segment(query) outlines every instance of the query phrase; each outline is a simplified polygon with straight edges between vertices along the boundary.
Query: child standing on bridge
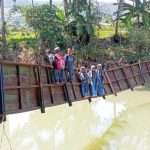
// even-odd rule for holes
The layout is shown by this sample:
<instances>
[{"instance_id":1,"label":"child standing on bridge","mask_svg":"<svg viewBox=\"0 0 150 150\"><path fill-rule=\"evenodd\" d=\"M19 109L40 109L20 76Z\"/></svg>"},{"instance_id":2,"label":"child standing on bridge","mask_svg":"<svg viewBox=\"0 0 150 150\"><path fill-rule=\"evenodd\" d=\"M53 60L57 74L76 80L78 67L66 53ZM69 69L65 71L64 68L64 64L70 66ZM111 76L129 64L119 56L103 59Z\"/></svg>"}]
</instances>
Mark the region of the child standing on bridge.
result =
<instances>
[{"instance_id":1,"label":"child standing on bridge","mask_svg":"<svg viewBox=\"0 0 150 150\"><path fill-rule=\"evenodd\" d=\"M67 72L67 81L71 83L73 83L74 69L74 61L73 50L70 48L69 47L67 53L69 54L66 54L64 58L65 58L65 68Z\"/></svg>"},{"instance_id":2,"label":"child standing on bridge","mask_svg":"<svg viewBox=\"0 0 150 150\"><path fill-rule=\"evenodd\" d=\"M53 83L55 82L54 71L53 63L55 58L53 53L52 53L50 49L46 49L45 54L46 52L46 56L49 62L51 67L48 71L49 71L50 81L50 83L54 84Z\"/></svg>"},{"instance_id":3,"label":"child standing on bridge","mask_svg":"<svg viewBox=\"0 0 150 150\"><path fill-rule=\"evenodd\" d=\"M54 50L54 60L53 64L55 77L55 81L58 85L58 83L66 82L64 74L65 65L65 61L63 56L60 51L60 48L58 47L57 46Z\"/></svg>"},{"instance_id":4,"label":"child standing on bridge","mask_svg":"<svg viewBox=\"0 0 150 150\"><path fill-rule=\"evenodd\" d=\"M85 97L89 96L89 77L85 69L85 67L81 67L79 74L79 78L81 82L81 92L83 97Z\"/></svg>"},{"instance_id":5,"label":"child standing on bridge","mask_svg":"<svg viewBox=\"0 0 150 150\"><path fill-rule=\"evenodd\" d=\"M53 68L54 55L54 54L50 52L50 49L46 49L46 51L45 52L50 64L52 67Z\"/></svg>"},{"instance_id":6,"label":"child standing on bridge","mask_svg":"<svg viewBox=\"0 0 150 150\"><path fill-rule=\"evenodd\" d=\"M97 96L97 87L96 89L97 83L97 74L96 69L94 65L93 66L92 64L91 69L88 74L90 79L90 92L92 96Z\"/></svg>"},{"instance_id":7,"label":"child standing on bridge","mask_svg":"<svg viewBox=\"0 0 150 150\"><path fill-rule=\"evenodd\" d=\"M97 73L97 84L96 82L97 88L97 95L100 96L104 96L105 95L104 82L104 72L102 68L102 65L100 64L97 65L97 71L96 69Z\"/></svg>"}]
</instances>

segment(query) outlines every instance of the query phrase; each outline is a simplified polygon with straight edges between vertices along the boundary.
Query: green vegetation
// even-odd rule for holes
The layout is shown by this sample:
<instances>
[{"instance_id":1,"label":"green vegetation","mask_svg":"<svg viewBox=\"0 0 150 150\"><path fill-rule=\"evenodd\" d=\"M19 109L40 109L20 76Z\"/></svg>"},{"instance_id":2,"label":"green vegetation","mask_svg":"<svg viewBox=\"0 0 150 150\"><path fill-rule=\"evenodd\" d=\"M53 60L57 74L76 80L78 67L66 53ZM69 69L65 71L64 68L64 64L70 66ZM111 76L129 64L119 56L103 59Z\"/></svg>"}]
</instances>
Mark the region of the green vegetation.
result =
<instances>
[{"instance_id":1,"label":"green vegetation","mask_svg":"<svg viewBox=\"0 0 150 150\"><path fill-rule=\"evenodd\" d=\"M96 31L95 35L99 38L101 39L105 39L113 37L115 32L114 26L107 26L109 25L105 26L107 25L104 26L97 30ZM126 36L127 32L124 28L121 27L119 30L119 34L123 36Z\"/></svg>"},{"instance_id":2,"label":"green vegetation","mask_svg":"<svg viewBox=\"0 0 150 150\"><path fill-rule=\"evenodd\" d=\"M12 52L19 53L20 49L23 48L30 53L35 53L39 49L43 51L47 48L53 49L56 46L60 46L64 53L68 46L72 46L75 50L76 57L80 59L95 61L110 59L116 60L123 56L126 61L136 61L139 59L145 60L150 59L150 29L149 31L150 23L149 19L150 17L149 4L146 0L142 2L139 0L135 1L134 5L126 4L121 1L117 4L118 8L116 22L116 26L112 21L111 24L113 25L106 25L100 22L103 20L108 20L102 17L111 18L106 15L102 16L102 13L99 11L98 4L95 2L80 0L68 1L64 0L64 8L59 8L53 5L51 0L51 5L30 5L15 5L11 10L11 14L13 15L19 12L25 21L25 24L21 26L15 25L9 25L5 23L3 24L2 29L5 29L2 33L2 44L1 49L7 51ZM3 43L6 39L3 36L6 29L6 35L7 46ZM122 13L120 13L120 8L122 8Z\"/></svg>"},{"instance_id":3,"label":"green vegetation","mask_svg":"<svg viewBox=\"0 0 150 150\"><path fill-rule=\"evenodd\" d=\"M26 45L30 46L28 47L36 48L36 41L37 43L36 37L34 33L31 33L27 35L25 34L26 35L22 35L22 33L11 33L13 34L9 34L7 37L7 41L8 45L16 44L20 44L21 46L21 44Z\"/></svg>"}]
</instances>

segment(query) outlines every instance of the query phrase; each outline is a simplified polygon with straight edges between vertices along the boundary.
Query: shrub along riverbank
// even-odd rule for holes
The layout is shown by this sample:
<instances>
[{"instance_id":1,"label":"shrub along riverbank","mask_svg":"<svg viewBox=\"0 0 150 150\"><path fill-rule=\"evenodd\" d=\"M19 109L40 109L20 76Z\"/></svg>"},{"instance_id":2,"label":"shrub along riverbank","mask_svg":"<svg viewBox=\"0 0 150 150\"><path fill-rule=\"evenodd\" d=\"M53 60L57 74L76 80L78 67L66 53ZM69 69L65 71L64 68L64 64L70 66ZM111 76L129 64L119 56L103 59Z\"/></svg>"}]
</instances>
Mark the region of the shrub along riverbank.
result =
<instances>
[{"instance_id":1,"label":"shrub along riverbank","mask_svg":"<svg viewBox=\"0 0 150 150\"><path fill-rule=\"evenodd\" d=\"M116 43L113 42L113 34L114 32L112 27L108 27L110 28L103 28L92 37L90 42L86 45L79 45L75 47L74 46L75 56L81 61L79 62L85 61L98 62L103 61L109 59L114 60L114 61L119 59L122 57L127 62L134 62L140 60L138 59L145 60L149 60L150 58L150 29L136 28L133 29L125 32L125 31L122 32L122 36L120 38L120 42ZM8 46L8 50L7 54L5 54L8 58L6 59L17 59L17 57L20 53L20 50L23 49L25 50L26 56L30 57L37 52L39 44L38 43L38 39L34 33L29 32L28 34L24 33L16 32L11 32L11 34L8 34L7 39ZM64 53L66 52L66 48L62 48L62 52Z\"/></svg>"},{"instance_id":2,"label":"shrub along riverbank","mask_svg":"<svg viewBox=\"0 0 150 150\"><path fill-rule=\"evenodd\" d=\"M67 52L66 51L67 47L72 46L75 52L76 59L78 59L82 62L83 60L86 61L100 62L108 59L114 61L120 59L120 58L129 63L134 62L140 60L138 59L145 60L150 59L150 31L149 12L147 9L148 3L144 1L136 1L136 5L134 6L124 3L116 4L123 8L122 12L123 16L121 16L117 13L114 26L114 20L109 16L103 14L99 9L98 4L94 2L80 1L74 1L69 1L66 6L64 3L64 9L58 7L54 5L14 5L10 12L11 16L20 14L20 19L24 20L24 25L9 25L4 22L2 28L5 33L2 34L2 46L1 50L4 55L6 59L13 59L17 60L19 54L25 57L33 57L39 53L43 54L46 48L48 48L53 50L56 45L60 47L63 53ZM138 11L137 6L141 6L143 11ZM102 20L105 20L109 25L104 25ZM130 11L126 15L126 10ZM7 38L5 41L5 36L6 34ZM136 13L132 11L137 11Z\"/></svg>"}]
</instances>

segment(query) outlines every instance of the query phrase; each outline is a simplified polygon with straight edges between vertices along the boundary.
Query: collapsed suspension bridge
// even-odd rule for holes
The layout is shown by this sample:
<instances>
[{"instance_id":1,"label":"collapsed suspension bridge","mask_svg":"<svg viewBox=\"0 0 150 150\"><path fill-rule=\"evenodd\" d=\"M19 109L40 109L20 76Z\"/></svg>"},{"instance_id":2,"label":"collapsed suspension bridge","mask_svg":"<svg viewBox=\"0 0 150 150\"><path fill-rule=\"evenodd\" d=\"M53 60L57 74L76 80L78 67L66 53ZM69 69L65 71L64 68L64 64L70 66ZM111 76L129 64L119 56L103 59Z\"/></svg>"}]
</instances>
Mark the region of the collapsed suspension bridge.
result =
<instances>
[{"instance_id":1,"label":"collapsed suspension bridge","mask_svg":"<svg viewBox=\"0 0 150 150\"><path fill-rule=\"evenodd\" d=\"M17 113L29 111L37 109L41 109L41 112L44 113L46 107L49 107L62 104L67 103L72 107L72 102L83 100L86 99L81 96L80 85L77 76L77 71L75 71L75 78L73 84L53 84L53 83L50 77L51 67L48 65L44 65L30 64L10 62L5 62L1 61L0 64L0 118L9 114ZM128 89L134 90L132 89L137 86L144 85L145 83L150 84L150 61L146 61L144 62L139 62L131 65L127 65L116 68L109 70L104 70L104 80L105 90L106 96L112 94L117 95L117 93ZM91 96L86 98L91 102Z\"/></svg>"}]
</instances>

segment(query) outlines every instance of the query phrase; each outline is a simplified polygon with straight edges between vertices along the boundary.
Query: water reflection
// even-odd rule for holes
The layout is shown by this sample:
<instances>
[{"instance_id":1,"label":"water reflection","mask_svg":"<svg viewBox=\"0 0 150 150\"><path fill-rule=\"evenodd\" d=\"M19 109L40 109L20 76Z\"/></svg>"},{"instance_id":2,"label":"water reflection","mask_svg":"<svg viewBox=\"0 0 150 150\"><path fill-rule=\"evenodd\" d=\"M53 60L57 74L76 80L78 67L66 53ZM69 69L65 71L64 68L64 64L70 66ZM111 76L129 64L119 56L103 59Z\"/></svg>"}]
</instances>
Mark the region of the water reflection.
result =
<instances>
[{"instance_id":1,"label":"water reflection","mask_svg":"<svg viewBox=\"0 0 150 150\"><path fill-rule=\"evenodd\" d=\"M114 118L112 124L104 134L99 138L94 139L91 143L92 144L86 146L85 150L149 150L150 146L150 122L149 118L150 108L150 90L146 88L144 92L142 87L137 88L135 91L132 97L127 91L123 96L122 94L118 95L118 97L112 99L111 101L117 104L118 102L123 104L125 108L124 111ZM109 97L110 99L113 97Z\"/></svg>"},{"instance_id":2,"label":"water reflection","mask_svg":"<svg viewBox=\"0 0 150 150\"><path fill-rule=\"evenodd\" d=\"M149 150L150 144L150 128L149 130L150 125L150 121L148 120L150 111L150 104L146 106L143 105L140 107L133 109L129 110L119 117L118 122L115 122L107 132L105 137L103 137L106 141L110 141L108 145L103 144L99 150L101 149L104 150L128 150ZM110 134L108 135L109 132L113 132L115 133L114 135ZM117 126L119 125L120 127Z\"/></svg>"},{"instance_id":3,"label":"water reflection","mask_svg":"<svg viewBox=\"0 0 150 150\"><path fill-rule=\"evenodd\" d=\"M125 150L123 149L133 150L135 149L131 149L136 145L136 149L140 149L143 146L142 150L148 150L147 147L150 147L148 143L150 138L149 137L150 129L148 128L150 125L150 121L147 119L150 112L150 105L148 105L149 101L150 94L149 90L145 90L144 92L138 88L139 89L132 92L128 91L122 94L118 95L118 97L110 96L107 99L109 100L103 100L102 98L94 99L92 103L85 101L77 102L73 103L73 107L68 107L67 104L46 109L46 113L41 115L40 111L34 111L21 114L9 115L5 124L6 132L11 144L13 150L69 150ZM1 148L3 150L9 150L10 147L6 138L7 137L3 137ZM0 125L0 129L2 129L2 125ZM0 130L0 134L2 134L2 130ZM141 101L141 97L144 99Z\"/></svg>"}]
</instances>

